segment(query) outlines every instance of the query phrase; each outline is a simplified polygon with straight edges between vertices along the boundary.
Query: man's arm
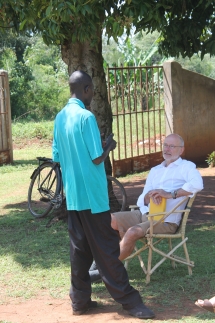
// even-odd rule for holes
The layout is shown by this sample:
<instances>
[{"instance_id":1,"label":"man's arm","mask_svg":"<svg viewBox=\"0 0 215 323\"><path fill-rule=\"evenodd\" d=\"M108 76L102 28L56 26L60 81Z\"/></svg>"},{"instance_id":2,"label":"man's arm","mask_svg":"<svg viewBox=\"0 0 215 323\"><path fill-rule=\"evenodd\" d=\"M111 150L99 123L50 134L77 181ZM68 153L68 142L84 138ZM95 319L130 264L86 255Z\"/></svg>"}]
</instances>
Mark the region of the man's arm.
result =
<instances>
[{"instance_id":1,"label":"man's arm","mask_svg":"<svg viewBox=\"0 0 215 323\"><path fill-rule=\"evenodd\" d=\"M163 197L167 199L176 198L181 197L188 196L192 197L194 194L203 189L203 181L201 176L199 172L196 168L193 163L189 163L187 168L183 173L185 182L182 187L175 190L173 192L165 191L161 189L155 189L148 192L145 196L144 202L149 203L149 199L152 198L155 204L160 204L161 202L161 198Z\"/></svg>"},{"instance_id":2,"label":"man's arm","mask_svg":"<svg viewBox=\"0 0 215 323\"><path fill-rule=\"evenodd\" d=\"M53 138L52 149L52 157L53 161L57 162L61 161L59 159L59 155L57 145L57 136L56 127L56 123L55 121L54 126Z\"/></svg>"},{"instance_id":3,"label":"man's arm","mask_svg":"<svg viewBox=\"0 0 215 323\"><path fill-rule=\"evenodd\" d=\"M148 192L145 196L144 200L146 204L149 204L149 201L151 197L153 201L156 204L160 204L162 199L162 197L166 199L170 199L174 197L173 196L171 192L168 192L161 189L156 189ZM192 195L192 192L185 191L185 190L181 188L176 190L175 189L174 194L175 198L186 196L188 196Z\"/></svg>"},{"instance_id":4,"label":"man's arm","mask_svg":"<svg viewBox=\"0 0 215 323\"><path fill-rule=\"evenodd\" d=\"M110 151L116 148L116 142L113 138L114 134L110 134L107 139L106 142L105 146L103 148L104 150L102 155L95 159L93 161L94 164L98 165L104 161L107 157L109 155Z\"/></svg>"},{"instance_id":5,"label":"man's arm","mask_svg":"<svg viewBox=\"0 0 215 323\"><path fill-rule=\"evenodd\" d=\"M186 196L192 196L199 191L203 189L203 183L202 178L199 172L193 163L188 163L186 169L183 169L183 175L185 182L182 187L175 190L174 191L176 195L176 198ZM152 197L154 202L154 203L159 204L161 203L161 198L163 197L167 199L169 199L173 198L172 193L169 191L165 191L161 189L154 189L152 185L152 180L155 175L153 169L149 172L143 192L139 197L137 203L141 210L141 212L145 212L150 201L150 197ZM144 210L145 207L145 211Z\"/></svg>"},{"instance_id":6,"label":"man's arm","mask_svg":"<svg viewBox=\"0 0 215 323\"><path fill-rule=\"evenodd\" d=\"M149 200L150 199L147 199L147 193L153 189L152 183L152 179L154 175L153 174L153 169L151 169L147 177L145 185L142 193L138 198L137 202L137 206L139 207L142 214L146 213L150 210L148 208ZM145 198L146 195L146 200Z\"/></svg>"},{"instance_id":7,"label":"man's arm","mask_svg":"<svg viewBox=\"0 0 215 323\"><path fill-rule=\"evenodd\" d=\"M82 126L83 132L83 136L85 143L90 155L92 162L97 165L101 164L107 157L110 151L114 149L116 146L116 142L113 138L114 134L110 134L106 140L106 141L101 140L101 136L102 136L99 131L98 125L95 117L91 112L84 121Z\"/></svg>"}]
</instances>

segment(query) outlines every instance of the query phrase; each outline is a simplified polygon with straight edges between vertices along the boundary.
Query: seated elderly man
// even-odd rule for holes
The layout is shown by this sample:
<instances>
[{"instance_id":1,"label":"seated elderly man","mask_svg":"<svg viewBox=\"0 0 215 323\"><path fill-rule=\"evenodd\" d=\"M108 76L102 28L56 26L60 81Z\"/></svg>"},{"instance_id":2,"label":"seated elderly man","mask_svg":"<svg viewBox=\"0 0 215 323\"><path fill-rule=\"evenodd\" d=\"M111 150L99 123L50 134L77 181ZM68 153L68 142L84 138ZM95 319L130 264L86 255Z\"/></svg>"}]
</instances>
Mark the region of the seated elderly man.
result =
<instances>
[{"instance_id":1,"label":"seated elderly man","mask_svg":"<svg viewBox=\"0 0 215 323\"><path fill-rule=\"evenodd\" d=\"M195 164L180 157L184 150L184 141L178 134L171 134L165 138L163 146L163 156L164 160L160 165L153 167L149 173L142 193L137 200L137 206L139 206L139 210L123 212L119 212L111 214L111 225L113 229L118 231L121 239L120 244L120 254L119 259L123 260L131 254L138 239L144 237L151 223L147 220L146 214L149 210L149 202L151 197L155 204L160 204L162 198L166 198L166 211L170 211L178 202L186 196L192 197L195 193L203 189L203 183L202 178ZM157 224L154 228L154 233L175 233L181 221L181 212L177 213L171 214L162 222ZM177 209L184 209L186 202L185 202Z\"/></svg>"}]
</instances>

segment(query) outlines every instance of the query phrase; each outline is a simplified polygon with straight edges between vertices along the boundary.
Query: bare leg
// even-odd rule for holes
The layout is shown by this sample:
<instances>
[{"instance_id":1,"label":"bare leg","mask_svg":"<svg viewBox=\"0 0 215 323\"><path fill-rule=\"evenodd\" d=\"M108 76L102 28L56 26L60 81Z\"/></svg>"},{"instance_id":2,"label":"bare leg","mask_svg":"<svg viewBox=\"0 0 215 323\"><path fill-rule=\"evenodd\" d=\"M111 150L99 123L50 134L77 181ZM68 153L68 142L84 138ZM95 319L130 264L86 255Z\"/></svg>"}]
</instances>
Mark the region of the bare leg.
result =
<instances>
[{"instance_id":1,"label":"bare leg","mask_svg":"<svg viewBox=\"0 0 215 323\"><path fill-rule=\"evenodd\" d=\"M113 229L118 231L120 235L121 239L120 244L120 254L119 259L122 260L126 259L132 252L135 246L136 241L144 236L147 230L150 226L150 222L148 221L144 222L144 226L141 227L137 225L135 225L131 227L124 233L120 232L117 221L114 215L112 213L111 215L111 225Z\"/></svg>"},{"instance_id":2,"label":"bare leg","mask_svg":"<svg viewBox=\"0 0 215 323\"><path fill-rule=\"evenodd\" d=\"M134 226L130 228L129 228L122 239L120 243L120 254L119 259L122 260L123 260L129 256L132 252L135 246L135 243L138 239L143 237L143 232L140 226Z\"/></svg>"}]
</instances>

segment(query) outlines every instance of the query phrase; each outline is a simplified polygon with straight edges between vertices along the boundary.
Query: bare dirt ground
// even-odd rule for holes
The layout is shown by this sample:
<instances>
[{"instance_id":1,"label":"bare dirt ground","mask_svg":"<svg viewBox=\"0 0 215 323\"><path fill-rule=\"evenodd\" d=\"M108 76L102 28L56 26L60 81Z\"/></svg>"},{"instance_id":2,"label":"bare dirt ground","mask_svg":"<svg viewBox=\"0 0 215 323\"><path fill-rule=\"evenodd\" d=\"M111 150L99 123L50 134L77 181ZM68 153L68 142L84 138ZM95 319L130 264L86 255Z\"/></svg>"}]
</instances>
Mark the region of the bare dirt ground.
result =
<instances>
[{"instance_id":1,"label":"bare dirt ground","mask_svg":"<svg viewBox=\"0 0 215 323\"><path fill-rule=\"evenodd\" d=\"M81 322L96 323L115 323L116 321L120 323L132 323L141 321L130 316L124 311L120 305L114 302L99 304L98 308L91 310L84 315L80 316L73 316L72 313L69 297L65 299L55 299L50 297L47 292L43 292L35 298L26 301L17 299L13 299L7 304L0 305L0 321L4 322L21 323L77 323ZM199 170L203 177L204 183L204 190L198 194L193 206L189 221L190 223L195 224L207 223L215 219L215 168L200 168ZM184 299L184 303L179 307L172 306L166 310L161 312L160 311L156 312L156 303L149 306L156 313L156 318L152 322L161 322L164 320L170 320L179 319L183 317L194 315L201 311L188 299ZM144 180L135 176L135 181L123 183L126 189L129 200L129 204L135 204L137 196L139 196L142 191Z\"/></svg>"},{"instance_id":2,"label":"bare dirt ground","mask_svg":"<svg viewBox=\"0 0 215 323\"><path fill-rule=\"evenodd\" d=\"M85 323L83 322L92 323L133 323L142 322L144 321L130 316L123 310L119 304L115 303L111 305L100 305L95 309L89 311L85 314L80 316L73 316L70 304L69 299L53 299L47 296L41 296L36 298L28 300L29 301L18 303L12 303L0 306L0 320L6 320L6 322L19 323ZM160 312L156 313L156 305L151 306L157 317L149 322L161 322L164 320L170 320L179 319L183 317L194 315L201 311L190 300L186 300L183 307L178 308L172 307L167 310L169 311Z\"/></svg>"}]
</instances>

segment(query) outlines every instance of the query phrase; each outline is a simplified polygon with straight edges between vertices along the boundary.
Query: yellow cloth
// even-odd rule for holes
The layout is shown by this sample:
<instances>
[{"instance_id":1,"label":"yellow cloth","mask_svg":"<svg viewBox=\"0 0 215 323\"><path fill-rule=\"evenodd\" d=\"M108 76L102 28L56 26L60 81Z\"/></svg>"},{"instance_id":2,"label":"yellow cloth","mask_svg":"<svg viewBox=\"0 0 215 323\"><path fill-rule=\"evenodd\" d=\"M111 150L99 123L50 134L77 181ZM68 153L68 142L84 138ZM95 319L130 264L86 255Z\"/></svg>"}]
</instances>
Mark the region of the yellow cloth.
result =
<instances>
[{"instance_id":1,"label":"yellow cloth","mask_svg":"<svg viewBox=\"0 0 215 323\"><path fill-rule=\"evenodd\" d=\"M149 214L159 213L161 212L165 212L166 208L166 199L164 198L162 198L162 200L160 204L155 204L151 198L150 197L150 201ZM159 216L154 216L153 220L156 221L160 220L160 218L164 215L157 215Z\"/></svg>"}]
</instances>

